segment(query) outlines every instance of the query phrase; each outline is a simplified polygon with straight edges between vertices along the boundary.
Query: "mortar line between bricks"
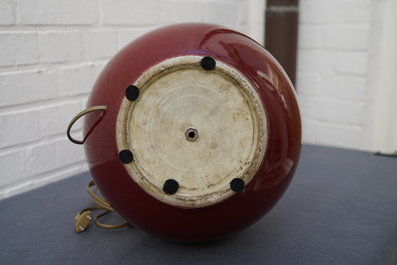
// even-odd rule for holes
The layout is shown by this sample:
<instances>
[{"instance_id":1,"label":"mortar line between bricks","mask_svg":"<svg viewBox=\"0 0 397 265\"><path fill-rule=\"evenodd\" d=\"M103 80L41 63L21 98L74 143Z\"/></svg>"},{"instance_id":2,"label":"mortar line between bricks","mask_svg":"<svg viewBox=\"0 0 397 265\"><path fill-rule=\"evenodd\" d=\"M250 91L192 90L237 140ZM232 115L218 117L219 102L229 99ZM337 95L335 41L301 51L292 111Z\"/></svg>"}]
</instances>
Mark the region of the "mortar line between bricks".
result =
<instances>
[{"instance_id":1,"label":"mortar line between bricks","mask_svg":"<svg viewBox=\"0 0 397 265\"><path fill-rule=\"evenodd\" d=\"M24 32L28 33L61 32L72 32L92 30L92 31L103 30L123 30L128 29L133 31L137 31L148 30L162 26L165 26L162 24L154 25L140 25L138 26L122 24L123 25L116 25L110 25L42 25L28 26L20 25L0 26L0 33L19 33Z\"/></svg>"},{"instance_id":2,"label":"mortar line between bricks","mask_svg":"<svg viewBox=\"0 0 397 265\"><path fill-rule=\"evenodd\" d=\"M22 103L14 105L0 107L0 116L8 115L13 114L23 113L40 110L53 107L68 105L79 102L80 104L84 101L88 99L89 94L89 93L72 96L66 96L58 98L47 99L43 100L39 100L26 103Z\"/></svg>"},{"instance_id":3,"label":"mortar line between bricks","mask_svg":"<svg viewBox=\"0 0 397 265\"><path fill-rule=\"evenodd\" d=\"M36 147L41 146L44 144L52 143L65 140L69 141L67 138L66 134L67 122L65 124L65 130L64 132L56 133L57 134L43 136L38 139L30 140L25 142L13 144L11 145L0 147L0 155L6 154L11 152L14 151L24 150L27 148L32 148ZM83 132L82 129L80 129L70 131L74 134L81 134L81 138ZM70 142L70 144L74 144L72 143Z\"/></svg>"},{"instance_id":4,"label":"mortar line between bricks","mask_svg":"<svg viewBox=\"0 0 397 265\"><path fill-rule=\"evenodd\" d=\"M364 125L355 125L345 124L337 123L329 121L325 121L317 120L310 118L302 118L302 121L309 122L317 123L317 124L329 126L338 127L346 128L351 129L362 129Z\"/></svg>"},{"instance_id":5,"label":"mortar line between bricks","mask_svg":"<svg viewBox=\"0 0 397 265\"><path fill-rule=\"evenodd\" d=\"M43 72L47 72L51 73L57 70L68 69L72 67L87 66L97 66L103 64L105 65L109 62L110 58L99 58L95 59L76 61L65 61L61 62L45 63L41 62L36 64L25 65L21 65L7 66L0 67L0 76L16 74L30 73Z\"/></svg>"},{"instance_id":6,"label":"mortar line between bricks","mask_svg":"<svg viewBox=\"0 0 397 265\"><path fill-rule=\"evenodd\" d=\"M342 99L343 98L331 98L328 96L323 97L319 96L316 96L302 95L298 93L298 99L300 98L304 99L315 100L324 102L335 103L351 103L355 104L359 103L364 104L362 100L358 101Z\"/></svg>"}]
</instances>

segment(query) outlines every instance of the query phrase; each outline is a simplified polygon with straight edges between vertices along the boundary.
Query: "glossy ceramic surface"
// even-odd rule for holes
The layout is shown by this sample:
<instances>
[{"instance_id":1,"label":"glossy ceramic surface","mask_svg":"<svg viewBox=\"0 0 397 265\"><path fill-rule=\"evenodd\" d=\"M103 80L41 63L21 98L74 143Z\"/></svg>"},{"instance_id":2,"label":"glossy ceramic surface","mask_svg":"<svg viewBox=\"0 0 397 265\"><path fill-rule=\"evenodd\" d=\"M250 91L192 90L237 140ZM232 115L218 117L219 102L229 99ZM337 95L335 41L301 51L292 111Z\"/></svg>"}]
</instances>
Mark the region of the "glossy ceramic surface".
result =
<instances>
[{"instance_id":1,"label":"glossy ceramic surface","mask_svg":"<svg viewBox=\"0 0 397 265\"><path fill-rule=\"evenodd\" d=\"M85 138L85 151L90 170L94 180L102 194L111 204L117 212L133 225L149 233L166 239L185 242L199 242L215 240L243 230L257 221L274 207L286 190L292 179L298 163L301 143L301 124L298 106L292 85L285 73L273 57L260 45L245 35L217 25L193 23L187 23L159 28L133 41L114 56L99 76L90 95L87 106L107 105L107 109L104 113L97 112L86 115L84 128ZM146 70L162 61L183 55L209 56L236 69L250 81L262 102L266 114L268 130L268 144L262 162L253 178L246 186L244 191L235 195L220 203L201 208L187 209L172 206L155 199L138 186L128 174L123 164L119 161L116 137L116 122L126 87L134 83Z\"/></svg>"}]
</instances>

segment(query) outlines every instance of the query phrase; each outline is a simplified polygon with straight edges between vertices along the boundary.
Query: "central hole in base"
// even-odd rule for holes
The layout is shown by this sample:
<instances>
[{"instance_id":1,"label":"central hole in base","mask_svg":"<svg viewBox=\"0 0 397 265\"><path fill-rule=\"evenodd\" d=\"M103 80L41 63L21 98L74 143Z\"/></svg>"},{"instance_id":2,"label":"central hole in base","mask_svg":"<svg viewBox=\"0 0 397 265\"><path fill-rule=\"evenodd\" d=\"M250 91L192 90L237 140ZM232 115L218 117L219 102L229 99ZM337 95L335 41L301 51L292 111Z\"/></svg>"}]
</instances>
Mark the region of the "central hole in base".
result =
<instances>
[{"instance_id":1,"label":"central hole in base","mask_svg":"<svg viewBox=\"0 0 397 265\"><path fill-rule=\"evenodd\" d=\"M191 131L193 132L189 132L188 134L190 138L194 138L195 136L195 132Z\"/></svg>"},{"instance_id":2,"label":"central hole in base","mask_svg":"<svg viewBox=\"0 0 397 265\"><path fill-rule=\"evenodd\" d=\"M199 136L197 129L193 128L189 128L185 133L185 136L188 141L194 142Z\"/></svg>"}]
</instances>

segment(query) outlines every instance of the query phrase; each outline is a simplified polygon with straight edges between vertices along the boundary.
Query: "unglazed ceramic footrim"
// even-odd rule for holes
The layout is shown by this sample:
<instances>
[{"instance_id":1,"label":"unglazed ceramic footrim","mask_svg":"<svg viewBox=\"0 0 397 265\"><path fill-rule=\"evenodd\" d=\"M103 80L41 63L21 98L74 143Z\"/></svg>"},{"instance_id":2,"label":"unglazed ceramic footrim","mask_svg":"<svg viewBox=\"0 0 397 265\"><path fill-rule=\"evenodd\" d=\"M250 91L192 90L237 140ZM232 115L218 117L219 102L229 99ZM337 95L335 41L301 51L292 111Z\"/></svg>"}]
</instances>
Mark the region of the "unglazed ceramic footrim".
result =
<instances>
[{"instance_id":1,"label":"unglazed ceramic footrim","mask_svg":"<svg viewBox=\"0 0 397 265\"><path fill-rule=\"evenodd\" d=\"M220 202L236 193L230 188L230 182L235 178L241 179L248 185L262 161L266 149L267 139L266 116L261 102L255 90L247 79L235 69L222 62L217 61L214 70L204 70L200 65L202 56L181 56L166 60L154 66L140 76L133 85L139 88L139 98L133 102L125 98L121 105L117 120L117 140L119 151L129 149L134 155L134 162L124 165L132 178L138 185L152 196L163 202L179 207L203 207ZM167 179L175 179L180 186L177 192L171 195L163 192L163 185ZM200 136L196 141L187 141L185 133L190 128L195 128Z\"/></svg>"}]
</instances>

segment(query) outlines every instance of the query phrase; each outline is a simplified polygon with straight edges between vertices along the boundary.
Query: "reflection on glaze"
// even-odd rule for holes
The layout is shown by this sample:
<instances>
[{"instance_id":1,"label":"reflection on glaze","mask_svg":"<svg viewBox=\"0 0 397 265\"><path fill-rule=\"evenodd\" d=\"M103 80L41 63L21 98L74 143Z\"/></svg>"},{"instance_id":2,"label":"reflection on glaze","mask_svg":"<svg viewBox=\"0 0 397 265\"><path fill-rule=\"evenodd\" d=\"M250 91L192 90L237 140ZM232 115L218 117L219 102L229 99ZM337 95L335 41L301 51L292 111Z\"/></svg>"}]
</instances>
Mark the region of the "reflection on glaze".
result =
<instances>
[{"instance_id":1,"label":"reflection on glaze","mask_svg":"<svg viewBox=\"0 0 397 265\"><path fill-rule=\"evenodd\" d=\"M273 208L284 193L292 179L299 159L301 139L301 131L300 116L294 90L287 76L272 56L260 45L245 35L217 25L196 23L186 23L156 29L136 39L116 54L106 66L98 78L91 92L87 107L106 104L108 108L106 114L93 130L87 123L84 127L84 133L92 130L85 144L85 152L92 176L100 191L121 215L132 224L151 234L172 240L187 242L200 242L218 239L243 230L257 221ZM255 175L244 190L218 204L202 208L186 209L175 207L159 201L148 194L134 182L118 159L116 136L117 119L125 88L135 82L147 69L168 59L178 57L184 55L211 56L216 60L224 63L242 73L254 88L262 102L268 123L268 143L262 162Z\"/></svg>"}]
</instances>

